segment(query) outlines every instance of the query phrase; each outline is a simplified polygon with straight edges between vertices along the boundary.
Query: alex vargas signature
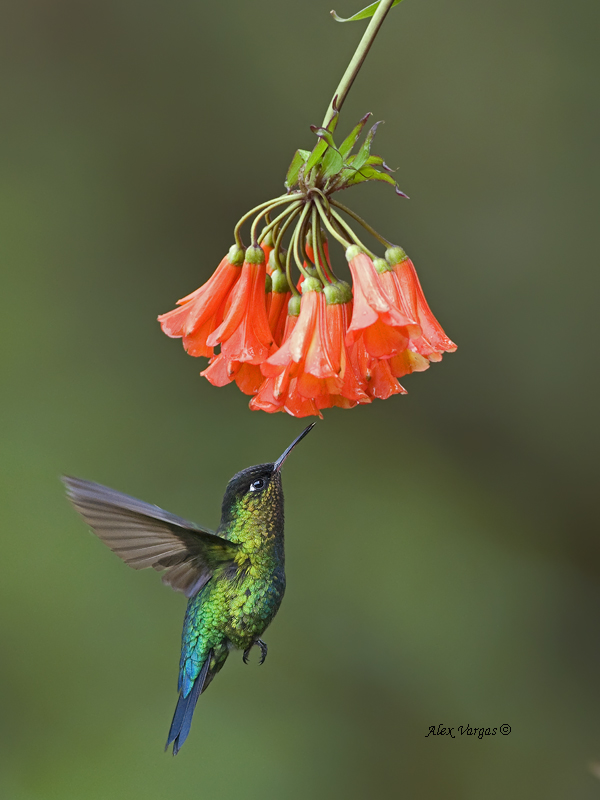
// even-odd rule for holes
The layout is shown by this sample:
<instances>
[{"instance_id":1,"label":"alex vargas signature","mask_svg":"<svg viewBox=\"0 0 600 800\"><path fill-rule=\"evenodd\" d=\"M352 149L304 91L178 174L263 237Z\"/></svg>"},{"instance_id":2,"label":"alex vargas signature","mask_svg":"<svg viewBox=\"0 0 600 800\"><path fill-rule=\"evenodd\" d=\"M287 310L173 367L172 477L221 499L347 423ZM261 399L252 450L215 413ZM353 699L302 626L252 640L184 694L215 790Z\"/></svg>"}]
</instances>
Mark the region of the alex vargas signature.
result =
<instances>
[{"instance_id":1,"label":"alex vargas signature","mask_svg":"<svg viewBox=\"0 0 600 800\"><path fill-rule=\"evenodd\" d=\"M508 735L511 731L511 726L507 724L503 724L498 727L471 727L470 725L454 727L445 727L441 724L437 725L437 729L435 725L429 726L428 732L425 737L443 735L448 735L452 738L456 738L454 731L461 736L477 736L480 740L485 736L494 736L499 732L503 735Z\"/></svg>"}]
</instances>

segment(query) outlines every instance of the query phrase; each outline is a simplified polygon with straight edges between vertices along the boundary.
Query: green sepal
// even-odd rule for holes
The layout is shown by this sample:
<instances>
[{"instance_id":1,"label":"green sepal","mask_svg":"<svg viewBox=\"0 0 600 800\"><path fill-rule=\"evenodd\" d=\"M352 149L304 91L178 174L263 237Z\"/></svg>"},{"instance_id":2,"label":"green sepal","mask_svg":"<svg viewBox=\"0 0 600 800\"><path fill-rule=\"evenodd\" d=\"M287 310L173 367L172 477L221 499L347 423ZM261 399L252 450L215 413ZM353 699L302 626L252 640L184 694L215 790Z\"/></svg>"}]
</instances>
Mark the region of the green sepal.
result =
<instances>
[{"instance_id":1,"label":"green sepal","mask_svg":"<svg viewBox=\"0 0 600 800\"><path fill-rule=\"evenodd\" d=\"M363 249L357 245L350 245L345 252L345 256L348 262L349 262L355 258L360 254L364 253Z\"/></svg>"},{"instance_id":2,"label":"green sepal","mask_svg":"<svg viewBox=\"0 0 600 800\"><path fill-rule=\"evenodd\" d=\"M318 278L314 277L306 277L303 281L301 286L301 290L303 295L309 292L315 291L319 292L323 290L323 286L321 282Z\"/></svg>"},{"instance_id":3,"label":"green sepal","mask_svg":"<svg viewBox=\"0 0 600 800\"><path fill-rule=\"evenodd\" d=\"M385 256L386 260L392 267L402 262L408 258L407 254L405 252L402 248L398 246L394 246L386 250Z\"/></svg>"},{"instance_id":4,"label":"green sepal","mask_svg":"<svg viewBox=\"0 0 600 800\"><path fill-rule=\"evenodd\" d=\"M272 287L271 291L275 293L286 293L290 291L289 285L285 273L280 269L275 269L271 275Z\"/></svg>"},{"instance_id":5,"label":"green sepal","mask_svg":"<svg viewBox=\"0 0 600 800\"><path fill-rule=\"evenodd\" d=\"M327 305L346 304L352 300L352 292L348 283L344 281L335 281L334 283L326 284L323 290L326 298Z\"/></svg>"},{"instance_id":6,"label":"green sepal","mask_svg":"<svg viewBox=\"0 0 600 800\"><path fill-rule=\"evenodd\" d=\"M265 279L265 293L267 294L272 292L272 276L267 273L266 272Z\"/></svg>"},{"instance_id":7,"label":"green sepal","mask_svg":"<svg viewBox=\"0 0 600 800\"><path fill-rule=\"evenodd\" d=\"M393 271L392 267L385 259L379 258L373 259L373 264L378 274L382 274L386 272Z\"/></svg>"},{"instance_id":8,"label":"green sepal","mask_svg":"<svg viewBox=\"0 0 600 800\"><path fill-rule=\"evenodd\" d=\"M244 261L245 253L244 249L240 247L236 244L231 246L229 251L228 256L229 263L233 266L242 266Z\"/></svg>"},{"instance_id":9,"label":"green sepal","mask_svg":"<svg viewBox=\"0 0 600 800\"><path fill-rule=\"evenodd\" d=\"M264 252L260 246L251 245L247 248L245 256L245 262L253 264L263 264L265 260Z\"/></svg>"},{"instance_id":10,"label":"green sepal","mask_svg":"<svg viewBox=\"0 0 600 800\"><path fill-rule=\"evenodd\" d=\"M300 295L293 295L290 299L288 303L288 316L299 316L301 308L301 299Z\"/></svg>"},{"instance_id":11,"label":"green sepal","mask_svg":"<svg viewBox=\"0 0 600 800\"><path fill-rule=\"evenodd\" d=\"M261 246L274 247L273 232L271 228L261 240ZM262 237L262 231L261 234Z\"/></svg>"},{"instance_id":12,"label":"green sepal","mask_svg":"<svg viewBox=\"0 0 600 800\"><path fill-rule=\"evenodd\" d=\"M298 179L301 168L305 165L311 154L309 151L298 149L293 158L286 176L285 184L288 189L295 185Z\"/></svg>"},{"instance_id":13,"label":"green sepal","mask_svg":"<svg viewBox=\"0 0 600 800\"><path fill-rule=\"evenodd\" d=\"M366 7L349 18L341 18L335 11L331 11L331 14L336 22L346 22L367 19L373 16L380 4L380 0ZM393 7L399 4L402 0L395 0L390 7Z\"/></svg>"}]
</instances>

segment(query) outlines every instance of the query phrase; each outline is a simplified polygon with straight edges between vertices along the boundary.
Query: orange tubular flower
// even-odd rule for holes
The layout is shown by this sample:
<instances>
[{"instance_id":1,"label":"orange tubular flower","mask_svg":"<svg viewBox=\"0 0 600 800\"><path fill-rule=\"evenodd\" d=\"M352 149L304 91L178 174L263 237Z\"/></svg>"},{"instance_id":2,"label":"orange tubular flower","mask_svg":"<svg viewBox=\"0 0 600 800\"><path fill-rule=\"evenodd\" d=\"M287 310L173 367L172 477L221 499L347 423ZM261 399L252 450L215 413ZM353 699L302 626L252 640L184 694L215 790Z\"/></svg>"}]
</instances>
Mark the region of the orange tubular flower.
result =
<instances>
[{"instance_id":1,"label":"orange tubular flower","mask_svg":"<svg viewBox=\"0 0 600 800\"><path fill-rule=\"evenodd\" d=\"M207 339L221 323L226 303L232 289L238 280L242 272L240 268L244 259L244 251L235 244L208 281L195 291L177 302L180 307L158 317L163 333L172 338L182 338L185 350L191 355L211 357L214 352L213 347L207 344Z\"/></svg>"},{"instance_id":2,"label":"orange tubular flower","mask_svg":"<svg viewBox=\"0 0 600 800\"><path fill-rule=\"evenodd\" d=\"M428 361L441 361L443 352L454 352L458 346L449 339L428 306L415 269L412 262L400 247L387 249L386 260L393 270L407 311L417 319L422 331L422 335L415 338L410 349ZM422 361L418 361L418 366L408 371L421 371L427 367L422 365Z\"/></svg>"},{"instance_id":3,"label":"orange tubular flower","mask_svg":"<svg viewBox=\"0 0 600 800\"><path fill-rule=\"evenodd\" d=\"M397 297L391 292L371 259L356 246L352 246L347 249L346 253L353 279L354 289L354 302L352 318L346 338L347 345L353 345L362 334L367 353L376 358L388 358L407 349L410 339L420 335L421 330L415 318L408 315ZM384 272L389 269L386 263L379 259L385 268Z\"/></svg>"},{"instance_id":4,"label":"orange tubular flower","mask_svg":"<svg viewBox=\"0 0 600 800\"><path fill-rule=\"evenodd\" d=\"M262 372L268 374L256 396L250 401L250 410L261 410L271 413L285 411L293 416L302 417L313 415L320 415L318 410L313 401L302 396L296 391L297 378L292 376L297 373L298 366L293 360L289 352L291 338L300 319L300 298L295 297L290 300L282 346L275 356L285 348L284 355L279 358L281 364L271 365L264 362L261 366ZM304 304L305 314L302 326L307 326L307 312L308 306Z\"/></svg>"},{"instance_id":5,"label":"orange tubular flower","mask_svg":"<svg viewBox=\"0 0 600 800\"><path fill-rule=\"evenodd\" d=\"M367 351L363 341L360 337L351 349L351 360L355 373L359 376L361 387L369 398L386 399L395 394L407 394L406 390L396 381L390 366L391 359L374 359Z\"/></svg>"},{"instance_id":6,"label":"orange tubular flower","mask_svg":"<svg viewBox=\"0 0 600 800\"><path fill-rule=\"evenodd\" d=\"M317 278L306 278L302 284L303 292L299 316L295 324L287 326L282 346L260 366L267 379L250 404L251 408L272 412L284 410L295 416L319 415L319 409L334 406L349 408L359 403L369 403L371 399L361 386L360 380L352 365L345 341L350 288L341 281L327 285L324 290Z\"/></svg>"},{"instance_id":7,"label":"orange tubular flower","mask_svg":"<svg viewBox=\"0 0 600 800\"><path fill-rule=\"evenodd\" d=\"M221 353L228 362L240 362L255 365L261 364L268 356L273 342L273 337L270 331L266 308L265 293L265 271L264 253L260 247L249 247L246 252L241 276L231 294L231 302L222 322L216 330L211 333L206 342L211 348L221 343Z\"/></svg>"},{"instance_id":8,"label":"orange tubular flower","mask_svg":"<svg viewBox=\"0 0 600 800\"><path fill-rule=\"evenodd\" d=\"M256 394L264 380L259 366L241 362L228 360L222 353L211 359L209 366L200 374L208 380L214 386L221 387L235 380L239 389L244 393L250 395Z\"/></svg>"},{"instance_id":9,"label":"orange tubular flower","mask_svg":"<svg viewBox=\"0 0 600 800\"><path fill-rule=\"evenodd\" d=\"M266 378L282 375L288 367L290 377L296 377L303 371L304 363L316 324L319 306L319 296L321 292L321 285L317 278L307 278L303 283L302 287L303 291L298 318L289 334L284 340L281 347L267 359L261 366L261 371Z\"/></svg>"},{"instance_id":10,"label":"orange tubular flower","mask_svg":"<svg viewBox=\"0 0 600 800\"><path fill-rule=\"evenodd\" d=\"M288 305L291 298L291 294L285 274L278 267L271 270L271 287L270 297L268 303L268 319L270 328L275 344L280 347L283 339L287 316L288 316Z\"/></svg>"},{"instance_id":11,"label":"orange tubular flower","mask_svg":"<svg viewBox=\"0 0 600 800\"><path fill-rule=\"evenodd\" d=\"M321 378L321 391L314 397L319 408L336 406L349 409L360 403L372 402L362 385L359 373L355 371L345 339L345 334L348 327L348 319L352 312L351 289L345 282L337 282L323 288L327 303L325 309L325 324L329 350L339 367L336 383L329 377Z\"/></svg>"}]
</instances>

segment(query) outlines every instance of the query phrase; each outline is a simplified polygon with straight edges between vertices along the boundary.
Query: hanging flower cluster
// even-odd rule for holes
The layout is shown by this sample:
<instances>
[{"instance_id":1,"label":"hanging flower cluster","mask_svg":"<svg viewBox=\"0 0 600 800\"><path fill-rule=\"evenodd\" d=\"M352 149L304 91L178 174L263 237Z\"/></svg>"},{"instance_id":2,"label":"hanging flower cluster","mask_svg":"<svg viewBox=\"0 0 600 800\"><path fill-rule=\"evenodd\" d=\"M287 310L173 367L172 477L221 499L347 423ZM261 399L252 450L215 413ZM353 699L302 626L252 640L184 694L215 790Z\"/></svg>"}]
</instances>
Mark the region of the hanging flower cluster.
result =
<instances>
[{"instance_id":1,"label":"hanging flower cluster","mask_svg":"<svg viewBox=\"0 0 600 800\"><path fill-rule=\"evenodd\" d=\"M457 346L447 337L428 306L412 262L401 248L391 244L355 213L332 197L338 191L372 179L389 183L402 195L382 158L370 153L377 124L372 128L356 154L352 153L370 114L364 117L338 149L332 137L339 116L335 113L327 128L312 128L319 140L312 152L298 150L287 173L287 194L262 204L243 216L234 229L235 242L210 279L199 289L178 301L178 308L158 317L163 331L170 337L181 338L189 355L208 357L209 365L201 374L217 387L234 381L242 392L252 396L249 408L269 412L284 411L296 417L320 415L322 409L334 406L349 408L406 392L397 379L410 373L427 370L431 362L440 361L444 352L453 352ZM343 246L352 278L352 286L335 276L330 260L327 234ZM346 217L361 225L385 247L384 258L375 256L359 239ZM240 230L253 217L250 246L244 248ZM292 276L293 261L301 274L297 283Z\"/></svg>"}]
</instances>

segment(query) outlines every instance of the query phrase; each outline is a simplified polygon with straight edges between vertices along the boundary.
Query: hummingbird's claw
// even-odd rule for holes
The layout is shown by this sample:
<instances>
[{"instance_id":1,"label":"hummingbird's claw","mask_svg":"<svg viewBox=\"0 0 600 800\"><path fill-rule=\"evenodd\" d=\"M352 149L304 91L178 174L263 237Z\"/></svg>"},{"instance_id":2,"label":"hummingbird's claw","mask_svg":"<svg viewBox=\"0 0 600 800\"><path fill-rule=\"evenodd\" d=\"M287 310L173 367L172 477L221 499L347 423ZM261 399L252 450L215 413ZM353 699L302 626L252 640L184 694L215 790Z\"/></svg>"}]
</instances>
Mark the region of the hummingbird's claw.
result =
<instances>
[{"instance_id":1,"label":"hummingbird's claw","mask_svg":"<svg viewBox=\"0 0 600 800\"><path fill-rule=\"evenodd\" d=\"M261 657L259 662L259 666L263 664L266 658L268 650L266 643L260 639L257 639L255 644L259 646L261 651Z\"/></svg>"},{"instance_id":2,"label":"hummingbird's claw","mask_svg":"<svg viewBox=\"0 0 600 800\"><path fill-rule=\"evenodd\" d=\"M261 657L259 662L259 666L263 664L266 658L268 650L267 644L263 641L261 639L257 639L244 651L243 656L243 660L244 664L248 664L248 660L249 656L251 650L255 645L259 647L261 651Z\"/></svg>"}]
</instances>

